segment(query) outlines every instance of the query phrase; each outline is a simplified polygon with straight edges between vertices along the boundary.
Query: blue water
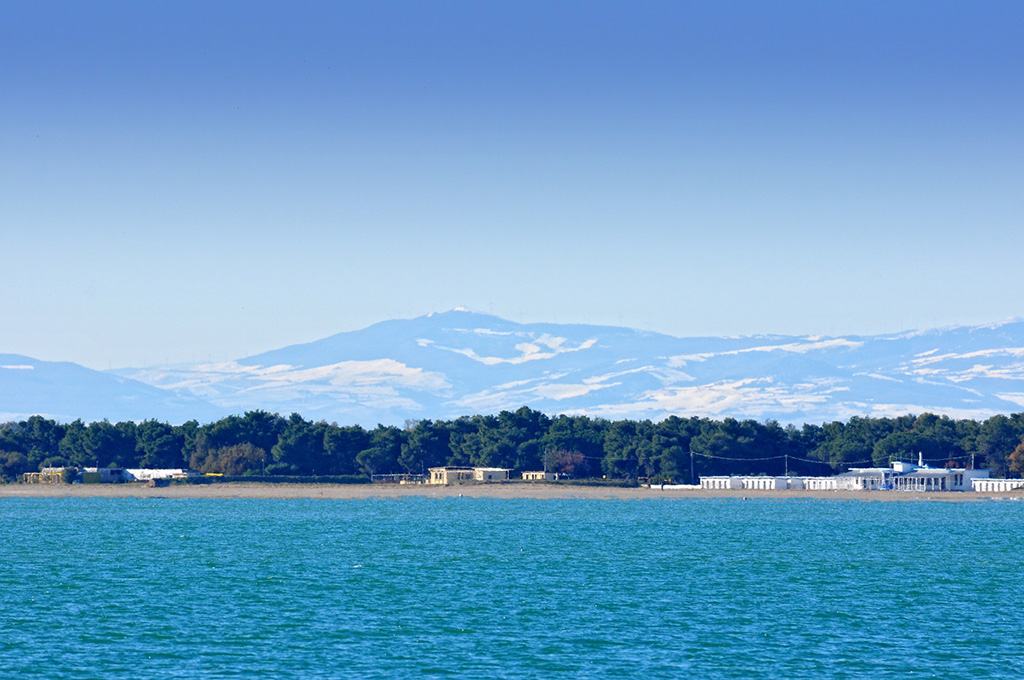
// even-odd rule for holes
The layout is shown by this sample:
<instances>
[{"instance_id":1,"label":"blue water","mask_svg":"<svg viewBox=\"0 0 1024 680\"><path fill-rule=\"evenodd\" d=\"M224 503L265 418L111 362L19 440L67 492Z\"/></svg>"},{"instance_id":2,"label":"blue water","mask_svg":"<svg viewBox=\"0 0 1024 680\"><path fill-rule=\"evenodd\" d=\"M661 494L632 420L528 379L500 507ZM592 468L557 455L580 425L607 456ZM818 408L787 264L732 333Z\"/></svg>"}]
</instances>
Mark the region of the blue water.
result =
<instances>
[{"instance_id":1,"label":"blue water","mask_svg":"<svg viewBox=\"0 0 1024 680\"><path fill-rule=\"evenodd\" d=\"M1024 552L1021 548L1024 503L1001 503L688 500L668 501L438 499L368 500L0 499L0 676L103 678L170 677L486 677L905 678L1024 678Z\"/></svg>"}]
</instances>

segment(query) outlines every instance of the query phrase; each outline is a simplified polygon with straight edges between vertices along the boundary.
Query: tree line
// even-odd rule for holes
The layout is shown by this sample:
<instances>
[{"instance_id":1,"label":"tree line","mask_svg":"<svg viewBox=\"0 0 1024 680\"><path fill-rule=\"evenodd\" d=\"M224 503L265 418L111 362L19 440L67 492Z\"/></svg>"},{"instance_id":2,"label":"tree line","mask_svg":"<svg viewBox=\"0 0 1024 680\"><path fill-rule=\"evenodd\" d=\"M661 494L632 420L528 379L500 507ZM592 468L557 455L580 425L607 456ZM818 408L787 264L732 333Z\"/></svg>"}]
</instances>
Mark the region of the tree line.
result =
<instances>
[{"instance_id":1,"label":"tree line","mask_svg":"<svg viewBox=\"0 0 1024 680\"><path fill-rule=\"evenodd\" d=\"M649 420L608 420L580 415L549 415L524 407L494 415L464 416L456 419L408 421L404 427L379 425L375 428L310 421L295 413L288 417L257 410L203 424L193 420L176 426L154 420L117 422L62 423L39 416L0 424L0 480L9 481L44 467L186 468L225 475L289 475L320 476L422 473L432 466L455 465L510 468L516 472L544 469L581 478L649 479L691 483L703 475L829 475L852 466L884 466L894 459L917 461L919 454L931 466L988 468L994 476L1020 476L1024 470L1024 413L994 416L983 421L953 419L929 413L896 417L852 417L847 421L784 427L774 421L670 417L657 423Z\"/></svg>"}]
</instances>

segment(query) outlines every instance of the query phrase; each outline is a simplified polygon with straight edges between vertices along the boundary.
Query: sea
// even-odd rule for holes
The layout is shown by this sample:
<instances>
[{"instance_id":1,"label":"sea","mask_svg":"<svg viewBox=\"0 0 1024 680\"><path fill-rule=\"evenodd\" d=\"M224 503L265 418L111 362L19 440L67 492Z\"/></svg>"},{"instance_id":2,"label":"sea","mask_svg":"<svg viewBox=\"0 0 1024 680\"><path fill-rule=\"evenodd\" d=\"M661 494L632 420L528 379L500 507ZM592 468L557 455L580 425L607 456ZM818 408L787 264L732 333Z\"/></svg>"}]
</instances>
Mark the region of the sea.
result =
<instances>
[{"instance_id":1,"label":"sea","mask_svg":"<svg viewBox=\"0 0 1024 680\"><path fill-rule=\"evenodd\" d=\"M453 497L356 500L0 498L0 677L81 678L849 678L1024 678L1024 503L730 499L583 500L493 499Z\"/></svg>"}]
</instances>

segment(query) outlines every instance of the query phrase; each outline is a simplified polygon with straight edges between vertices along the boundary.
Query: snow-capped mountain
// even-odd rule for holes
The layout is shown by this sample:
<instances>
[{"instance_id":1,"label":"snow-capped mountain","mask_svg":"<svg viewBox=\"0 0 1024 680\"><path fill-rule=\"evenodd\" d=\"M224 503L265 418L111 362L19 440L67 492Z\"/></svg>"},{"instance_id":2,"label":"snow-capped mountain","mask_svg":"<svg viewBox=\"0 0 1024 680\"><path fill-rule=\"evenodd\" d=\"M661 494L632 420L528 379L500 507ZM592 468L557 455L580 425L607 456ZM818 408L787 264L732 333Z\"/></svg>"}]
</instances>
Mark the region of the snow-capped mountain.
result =
<instances>
[{"instance_id":1,"label":"snow-capped mountain","mask_svg":"<svg viewBox=\"0 0 1024 680\"><path fill-rule=\"evenodd\" d=\"M227 363L120 370L117 375L207 403L226 413L258 408L282 413L299 412L307 418L371 425L421 418L442 419L527 406L549 413L583 413L597 417L660 419L674 414L816 423L858 415L896 415L928 411L975 419L1024 409L1024 322L864 337L757 336L729 338L681 338L624 328L557 324L519 324L488 315L458 310L406 320L394 320L300 345L291 346ZM146 416L170 418L164 411Z\"/></svg>"}]
</instances>

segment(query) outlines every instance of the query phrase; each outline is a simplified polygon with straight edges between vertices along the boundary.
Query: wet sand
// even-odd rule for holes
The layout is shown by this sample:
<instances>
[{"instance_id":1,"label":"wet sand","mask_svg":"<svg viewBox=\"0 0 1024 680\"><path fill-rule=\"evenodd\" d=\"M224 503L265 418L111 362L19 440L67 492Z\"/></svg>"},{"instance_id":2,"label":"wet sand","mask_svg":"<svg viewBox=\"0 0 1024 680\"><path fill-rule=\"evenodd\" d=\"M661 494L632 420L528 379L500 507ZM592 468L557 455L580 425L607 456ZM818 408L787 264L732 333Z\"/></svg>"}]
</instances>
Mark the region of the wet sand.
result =
<instances>
[{"instance_id":1,"label":"wet sand","mask_svg":"<svg viewBox=\"0 0 1024 680\"><path fill-rule=\"evenodd\" d=\"M625 500L652 499L817 499L879 501L977 501L1010 499L1024 500L1024 489L999 494L967 492L919 493L888 491L724 490L634 488L536 483L503 483L454 485L450 486L377 484L369 485L232 483L192 485L184 484L156 487L130 483L126 484L60 485L32 485L16 484L0 485L0 499L18 497L197 498L308 499L354 499L420 497L442 498L447 497L559 499L602 499Z\"/></svg>"}]
</instances>

